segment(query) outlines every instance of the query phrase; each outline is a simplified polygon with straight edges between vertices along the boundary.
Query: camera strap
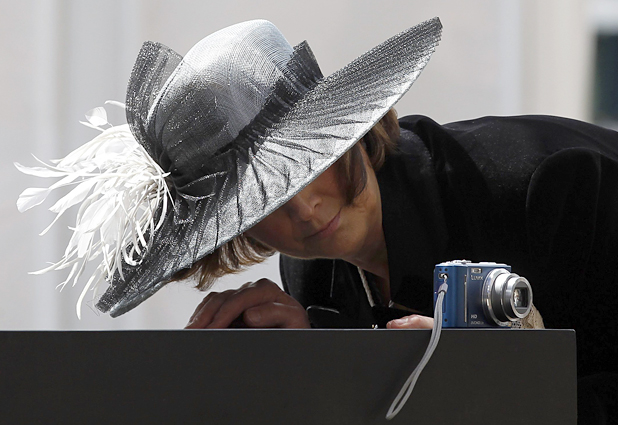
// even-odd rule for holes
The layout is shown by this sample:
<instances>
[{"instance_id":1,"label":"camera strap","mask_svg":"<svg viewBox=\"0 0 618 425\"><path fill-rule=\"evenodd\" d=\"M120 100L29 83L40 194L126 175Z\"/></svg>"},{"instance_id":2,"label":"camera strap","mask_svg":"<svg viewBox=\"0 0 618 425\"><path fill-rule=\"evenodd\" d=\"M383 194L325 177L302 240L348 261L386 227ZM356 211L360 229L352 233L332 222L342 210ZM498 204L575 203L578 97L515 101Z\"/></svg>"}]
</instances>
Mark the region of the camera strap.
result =
<instances>
[{"instance_id":1,"label":"camera strap","mask_svg":"<svg viewBox=\"0 0 618 425\"><path fill-rule=\"evenodd\" d=\"M394 418L404 406L411 394L418 378L431 357L439 341L442 328L442 318L443 310L442 308L444 297L448 289L447 280L447 276L445 276L444 281L439 287L434 313L434 323L429 344L421 360L404 384L392 403L386 415L386 419L390 420Z\"/></svg>"}]
</instances>

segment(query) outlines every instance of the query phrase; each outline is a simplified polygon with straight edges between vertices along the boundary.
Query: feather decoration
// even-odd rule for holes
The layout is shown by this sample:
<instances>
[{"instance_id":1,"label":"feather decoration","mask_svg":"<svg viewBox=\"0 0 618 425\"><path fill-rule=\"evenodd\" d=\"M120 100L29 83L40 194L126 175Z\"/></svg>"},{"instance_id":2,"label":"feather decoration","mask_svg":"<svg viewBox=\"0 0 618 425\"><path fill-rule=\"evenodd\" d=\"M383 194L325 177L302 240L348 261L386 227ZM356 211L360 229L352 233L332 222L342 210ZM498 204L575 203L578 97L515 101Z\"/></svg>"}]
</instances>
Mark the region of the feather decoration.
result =
<instances>
[{"instance_id":1,"label":"feather decoration","mask_svg":"<svg viewBox=\"0 0 618 425\"><path fill-rule=\"evenodd\" d=\"M70 280L75 287L88 262L96 260L101 262L82 290L76 308L77 316L81 319L81 304L88 290L92 289L96 293L97 286L104 280L110 280L117 271L123 278L122 263L137 265L149 247L149 236L154 234L161 226L172 198L166 180L167 175L135 139L127 124L115 126L108 123L105 108L99 107L88 112L84 124L102 132L97 137L73 151L63 159L47 164L35 158L44 167L28 167L15 163L19 171L33 176L61 178L48 188L28 188L18 197L17 206L20 213L44 202L53 190L66 186L75 186L49 209L56 214L55 220L40 234L45 234L70 207L80 204L72 236L61 260L44 269L32 273L39 274L54 270L70 268L68 278L57 286L62 289ZM118 102L105 102L121 106Z\"/></svg>"}]
</instances>

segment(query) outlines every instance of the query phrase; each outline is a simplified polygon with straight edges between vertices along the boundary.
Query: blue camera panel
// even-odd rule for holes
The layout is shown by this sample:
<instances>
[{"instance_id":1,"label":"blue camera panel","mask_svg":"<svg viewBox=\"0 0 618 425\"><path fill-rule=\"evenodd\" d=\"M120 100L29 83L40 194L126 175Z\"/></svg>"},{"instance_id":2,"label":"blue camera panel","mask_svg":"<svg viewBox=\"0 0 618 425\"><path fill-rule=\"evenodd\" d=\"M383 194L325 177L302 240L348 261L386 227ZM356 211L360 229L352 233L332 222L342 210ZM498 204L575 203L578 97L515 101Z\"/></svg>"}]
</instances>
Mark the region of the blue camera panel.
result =
<instances>
[{"instance_id":1,"label":"blue camera panel","mask_svg":"<svg viewBox=\"0 0 618 425\"><path fill-rule=\"evenodd\" d=\"M511 327L529 314L532 303L532 292L529 282L524 278L512 273L509 265L491 262L483 262L475 263L465 260L455 260L435 265L434 273L434 307L436 302L438 287L445 282L449 285L443 304L443 327L459 328L472 327Z\"/></svg>"}]
</instances>

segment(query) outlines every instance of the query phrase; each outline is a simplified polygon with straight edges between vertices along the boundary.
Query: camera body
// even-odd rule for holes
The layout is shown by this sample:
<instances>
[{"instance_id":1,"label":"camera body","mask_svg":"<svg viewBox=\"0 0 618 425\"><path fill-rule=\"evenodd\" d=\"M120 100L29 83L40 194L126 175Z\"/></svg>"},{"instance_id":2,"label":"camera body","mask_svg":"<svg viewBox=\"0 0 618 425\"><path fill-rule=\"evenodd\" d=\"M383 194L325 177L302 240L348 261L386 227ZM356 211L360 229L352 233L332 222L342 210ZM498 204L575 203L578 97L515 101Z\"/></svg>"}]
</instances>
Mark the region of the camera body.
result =
<instances>
[{"instance_id":1,"label":"camera body","mask_svg":"<svg viewBox=\"0 0 618 425\"><path fill-rule=\"evenodd\" d=\"M442 326L452 328L519 327L522 319L529 314L532 304L532 290L528 281L524 278L512 273L509 265L491 262L483 262L475 263L465 260L455 260L442 263L436 265L434 271L434 308L437 300L438 288L446 281L448 288L443 301L443 321Z\"/></svg>"}]
</instances>

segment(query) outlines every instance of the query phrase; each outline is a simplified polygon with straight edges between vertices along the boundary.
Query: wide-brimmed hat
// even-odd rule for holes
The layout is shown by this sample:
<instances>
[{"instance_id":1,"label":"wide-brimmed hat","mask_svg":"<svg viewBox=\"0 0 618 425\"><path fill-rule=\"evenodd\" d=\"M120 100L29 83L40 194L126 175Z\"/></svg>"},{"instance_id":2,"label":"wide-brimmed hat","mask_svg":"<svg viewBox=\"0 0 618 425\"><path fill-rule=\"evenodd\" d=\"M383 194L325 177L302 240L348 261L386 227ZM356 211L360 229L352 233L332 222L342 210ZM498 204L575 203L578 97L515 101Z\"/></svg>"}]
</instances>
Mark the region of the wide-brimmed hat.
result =
<instances>
[{"instance_id":1,"label":"wide-brimmed hat","mask_svg":"<svg viewBox=\"0 0 618 425\"><path fill-rule=\"evenodd\" d=\"M51 268L71 267L73 278L83 269L78 258L102 259L98 278L92 278L87 287L104 278L111 282L96 307L116 317L132 309L161 288L174 275L248 229L285 203L336 161L376 124L411 86L429 60L440 38L441 24L436 17L392 37L325 79L306 41L293 48L273 24L263 20L245 22L222 29L199 42L183 57L159 43L146 42L140 51L128 85L126 105L127 126L104 128L105 118L100 109L90 114L89 123L104 130L101 136L47 169L74 183L79 182L81 189L53 211L61 214L66 206L89 200L79 211L76 232L63 261ZM22 210L41 202L26 191L20 199ZM23 171L42 176L43 171L20 167ZM91 199L85 193L89 191L101 193ZM93 175L97 182L84 184ZM101 182L100 175L107 173L105 183Z\"/></svg>"}]
</instances>

